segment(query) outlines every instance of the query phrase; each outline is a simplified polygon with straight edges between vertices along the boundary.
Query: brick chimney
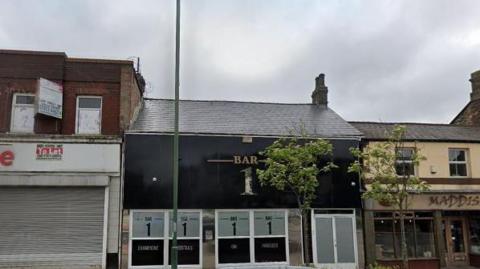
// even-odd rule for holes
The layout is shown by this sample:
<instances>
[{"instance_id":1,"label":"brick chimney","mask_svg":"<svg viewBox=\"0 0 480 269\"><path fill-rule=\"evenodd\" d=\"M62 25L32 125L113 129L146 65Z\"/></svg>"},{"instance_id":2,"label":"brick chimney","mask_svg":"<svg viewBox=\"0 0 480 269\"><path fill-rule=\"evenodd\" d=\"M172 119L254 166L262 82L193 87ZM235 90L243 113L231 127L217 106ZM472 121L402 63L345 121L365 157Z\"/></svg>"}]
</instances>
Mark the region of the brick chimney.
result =
<instances>
[{"instance_id":1,"label":"brick chimney","mask_svg":"<svg viewBox=\"0 0 480 269\"><path fill-rule=\"evenodd\" d=\"M470 80L472 87L471 97L471 101L480 99L480 70L477 71L472 73L471 76Z\"/></svg>"},{"instance_id":2,"label":"brick chimney","mask_svg":"<svg viewBox=\"0 0 480 269\"><path fill-rule=\"evenodd\" d=\"M325 84L325 76L322 72L318 77L315 78L315 88L312 94L312 103L316 105L327 105L328 103L328 88Z\"/></svg>"},{"instance_id":3,"label":"brick chimney","mask_svg":"<svg viewBox=\"0 0 480 269\"><path fill-rule=\"evenodd\" d=\"M451 124L467 126L480 126L480 70L471 73L470 81L472 86L472 90L470 95L471 99L470 101L451 122Z\"/></svg>"}]
</instances>

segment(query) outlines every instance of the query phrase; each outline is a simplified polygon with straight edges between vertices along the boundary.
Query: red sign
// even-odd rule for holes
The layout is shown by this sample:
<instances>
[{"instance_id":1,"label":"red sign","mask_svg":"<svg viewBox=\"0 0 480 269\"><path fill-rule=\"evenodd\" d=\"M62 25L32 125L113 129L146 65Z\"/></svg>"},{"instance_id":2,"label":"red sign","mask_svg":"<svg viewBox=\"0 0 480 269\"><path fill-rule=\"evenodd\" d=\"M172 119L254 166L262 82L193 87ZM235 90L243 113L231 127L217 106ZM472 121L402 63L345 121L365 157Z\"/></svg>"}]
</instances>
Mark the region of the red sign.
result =
<instances>
[{"instance_id":1,"label":"red sign","mask_svg":"<svg viewBox=\"0 0 480 269\"><path fill-rule=\"evenodd\" d=\"M5 151L0 151L0 166L8 166L12 165L15 157L13 152L10 150L3 150Z\"/></svg>"},{"instance_id":2,"label":"red sign","mask_svg":"<svg viewBox=\"0 0 480 269\"><path fill-rule=\"evenodd\" d=\"M62 160L63 154L63 144L37 144L36 153L36 159L39 160Z\"/></svg>"}]
</instances>

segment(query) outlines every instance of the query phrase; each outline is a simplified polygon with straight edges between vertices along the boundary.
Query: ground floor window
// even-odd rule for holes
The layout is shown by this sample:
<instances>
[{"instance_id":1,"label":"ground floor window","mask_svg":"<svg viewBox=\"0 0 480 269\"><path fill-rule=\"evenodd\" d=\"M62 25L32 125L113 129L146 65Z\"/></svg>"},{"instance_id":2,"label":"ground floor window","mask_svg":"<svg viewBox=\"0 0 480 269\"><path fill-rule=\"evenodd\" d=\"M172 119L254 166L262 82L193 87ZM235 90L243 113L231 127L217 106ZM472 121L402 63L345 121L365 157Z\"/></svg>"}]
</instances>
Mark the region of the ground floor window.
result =
<instances>
[{"instance_id":1,"label":"ground floor window","mask_svg":"<svg viewBox=\"0 0 480 269\"><path fill-rule=\"evenodd\" d=\"M469 219L470 235L470 253L480 255L480 218L476 217L472 217Z\"/></svg>"},{"instance_id":2,"label":"ground floor window","mask_svg":"<svg viewBox=\"0 0 480 269\"><path fill-rule=\"evenodd\" d=\"M173 227L173 217L171 211L145 210L133 210L131 215L130 242L130 266L162 266L167 264L171 264L170 257L170 251L172 243ZM202 253L201 244L201 230L202 220L200 211L178 211L177 233L178 244L178 265L195 265L200 266ZM167 218L170 221L166 223Z\"/></svg>"},{"instance_id":3,"label":"ground floor window","mask_svg":"<svg viewBox=\"0 0 480 269\"><path fill-rule=\"evenodd\" d=\"M216 230L217 234L216 239L217 264L260 263L288 263L288 257L287 218L287 210L218 210L216 213Z\"/></svg>"},{"instance_id":4,"label":"ground floor window","mask_svg":"<svg viewBox=\"0 0 480 269\"><path fill-rule=\"evenodd\" d=\"M410 212L405 215L405 228L408 256L412 258L430 258L436 256L435 247L433 221L433 216L431 212ZM375 212L375 233L376 257L380 259L396 259L401 258L401 243L400 222L400 218L398 214L390 212Z\"/></svg>"}]
</instances>

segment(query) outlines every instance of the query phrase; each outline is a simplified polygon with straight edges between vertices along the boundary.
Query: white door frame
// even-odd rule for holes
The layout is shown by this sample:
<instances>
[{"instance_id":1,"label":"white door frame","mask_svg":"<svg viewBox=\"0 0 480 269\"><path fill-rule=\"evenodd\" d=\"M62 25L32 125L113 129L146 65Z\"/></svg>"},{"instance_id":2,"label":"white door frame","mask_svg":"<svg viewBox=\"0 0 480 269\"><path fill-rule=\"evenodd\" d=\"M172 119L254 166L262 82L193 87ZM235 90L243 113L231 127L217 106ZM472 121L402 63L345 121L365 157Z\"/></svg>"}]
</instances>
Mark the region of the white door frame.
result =
<instances>
[{"instance_id":1,"label":"white door frame","mask_svg":"<svg viewBox=\"0 0 480 269\"><path fill-rule=\"evenodd\" d=\"M338 268L347 269L358 268L358 251L357 246L356 223L356 218L355 209L353 209L353 213L345 214L314 214L315 210L313 208L311 211L312 243L312 248L313 260L315 267L322 268ZM351 218L352 222L352 226L354 253L355 263L337 263L338 258L337 255L336 231L335 218L339 218L337 217ZM317 251L316 232L316 225L315 218L323 218L332 220L332 225L335 263L328 264L324 264L318 263Z\"/></svg>"}]
</instances>

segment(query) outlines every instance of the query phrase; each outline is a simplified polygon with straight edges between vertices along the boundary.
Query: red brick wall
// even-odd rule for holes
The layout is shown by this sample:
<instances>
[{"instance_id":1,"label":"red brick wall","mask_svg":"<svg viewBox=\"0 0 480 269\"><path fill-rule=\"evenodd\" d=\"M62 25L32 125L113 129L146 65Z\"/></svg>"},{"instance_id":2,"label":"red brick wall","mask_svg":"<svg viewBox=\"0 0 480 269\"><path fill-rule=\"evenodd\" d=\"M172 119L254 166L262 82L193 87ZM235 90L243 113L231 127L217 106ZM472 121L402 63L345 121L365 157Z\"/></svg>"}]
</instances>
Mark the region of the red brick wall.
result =
<instances>
[{"instance_id":1,"label":"red brick wall","mask_svg":"<svg viewBox=\"0 0 480 269\"><path fill-rule=\"evenodd\" d=\"M82 59L69 59L62 53L26 52L6 51L0 50L0 133L10 132L11 105L13 93L36 93L37 79L41 77L54 81L63 85L64 89L63 119L61 120L39 114L35 115L35 133L42 134L75 134L77 95L102 96L102 135L116 135L121 134L127 125L122 126L120 122L120 108L126 112L127 118L123 120L128 122L133 114L133 110L141 100L137 84L131 81L134 76L132 63L127 61L117 61ZM129 92L126 95L133 100L121 103L120 98L120 90ZM127 76L130 80L128 84L122 77L121 69L133 72Z\"/></svg>"},{"instance_id":2,"label":"red brick wall","mask_svg":"<svg viewBox=\"0 0 480 269\"><path fill-rule=\"evenodd\" d=\"M102 96L102 118L101 122L102 128L102 134L107 135L111 135L120 134L119 121L120 100L119 91L120 87L118 83L107 83L91 82L87 83L83 82L66 82L64 86L64 116L62 134L75 134L76 114L76 107L77 97L82 95L97 96Z\"/></svg>"}]
</instances>

